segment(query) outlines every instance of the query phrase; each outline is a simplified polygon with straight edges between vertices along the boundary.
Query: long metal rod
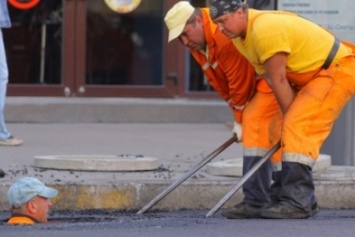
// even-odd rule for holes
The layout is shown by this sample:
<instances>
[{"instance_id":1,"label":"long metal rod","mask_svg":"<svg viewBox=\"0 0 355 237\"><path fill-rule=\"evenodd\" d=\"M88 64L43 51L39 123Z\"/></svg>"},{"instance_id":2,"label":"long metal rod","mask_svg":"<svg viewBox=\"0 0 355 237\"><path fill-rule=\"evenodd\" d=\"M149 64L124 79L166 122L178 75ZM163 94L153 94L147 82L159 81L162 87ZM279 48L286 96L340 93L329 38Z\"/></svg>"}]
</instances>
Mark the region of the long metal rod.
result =
<instances>
[{"instance_id":1,"label":"long metal rod","mask_svg":"<svg viewBox=\"0 0 355 237\"><path fill-rule=\"evenodd\" d=\"M235 135L229 139L223 144L211 153L206 157L191 170L191 171L184 175L181 179L177 180L171 184L171 185L158 195L141 209L136 213L138 214L142 214L148 210L177 187L187 179L197 172L199 170L218 155L233 143L236 141Z\"/></svg>"},{"instance_id":2,"label":"long metal rod","mask_svg":"<svg viewBox=\"0 0 355 237\"><path fill-rule=\"evenodd\" d=\"M222 199L206 214L206 217L210 217L222 207L244 184L264 163L280 148L281 144L279 141L278 143L273 146L265 155L262 159L253 166L242 178L238 183L234 185L230 191L224 195Z\"/></svg>"},{"instance_id":3,"label":"long metal rod","mask_svg":"<svg viewBox=\"0 0 355 237\"><path fill-rule=\"evenodd\" d=\"M46 23L43 23L42 25L42 29L41 46L41 53L40 70L40 83L42 84L44 83L45 71L46 53L46 43L47 27Z\"/></svg>"}]
</instances>

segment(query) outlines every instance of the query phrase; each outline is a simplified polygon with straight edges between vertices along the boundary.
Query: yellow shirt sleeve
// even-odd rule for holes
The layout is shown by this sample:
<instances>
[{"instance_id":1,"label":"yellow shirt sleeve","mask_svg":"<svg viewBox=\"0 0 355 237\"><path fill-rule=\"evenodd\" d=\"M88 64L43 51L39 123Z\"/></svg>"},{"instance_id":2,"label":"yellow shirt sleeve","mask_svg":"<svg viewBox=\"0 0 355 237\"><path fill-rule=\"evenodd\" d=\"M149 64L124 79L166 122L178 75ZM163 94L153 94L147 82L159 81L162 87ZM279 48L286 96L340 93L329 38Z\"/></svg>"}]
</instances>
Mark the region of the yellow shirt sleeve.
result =
<instances>
[{"instance_id":1,"label":"yellow shirt sleeve","mask_svg":"<svg viewBox=\"0 0 355 237\"><path fill-rule=\"evenodd\" d=\"M334 36L322 27L304 18L292 13L277 11L273 11L265 12L249 9L248 27L247 36L244 41L234 42L237 45L244 47L244 52L255 67L258 74L264 74L265 72L263 65L265 61L277 53L283 52L288 54L287 61L287 71L297 73L303 73L313 71L321 67L326 59L333 45L334 40ZM351 54L351 50L342 44L335 58L340 58Z\"/></svg>"}]
</instances>

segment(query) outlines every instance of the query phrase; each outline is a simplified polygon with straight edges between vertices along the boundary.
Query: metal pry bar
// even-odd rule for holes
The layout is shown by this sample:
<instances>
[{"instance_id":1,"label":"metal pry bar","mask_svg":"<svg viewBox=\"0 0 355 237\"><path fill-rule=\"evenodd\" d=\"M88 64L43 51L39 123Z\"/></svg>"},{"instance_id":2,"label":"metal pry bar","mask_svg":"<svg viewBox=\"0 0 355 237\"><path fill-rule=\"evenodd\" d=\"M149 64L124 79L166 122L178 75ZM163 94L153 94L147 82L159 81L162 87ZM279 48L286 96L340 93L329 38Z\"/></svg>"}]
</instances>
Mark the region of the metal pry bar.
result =
<instances>
[{"instance_id":1,"label":"metal pry bar","mask_svg":"<svg viewBox=\"0 0 355 237\"><path fill-rule=\"evenodd\" d=\"M223 144L211 153L196 165L191 171L184 175L181 179L177 180L174 182L167 188L159 194L152 200L137 212L137 214L142 214L148 210L166 196L183 182L194 174L204 166L218 155L236 141L236 137L234 136L229 139Z\"/></svg>"},{"instance_id":2,"label":"metal pry bar","mask_svg":"<svg viewBox=\"0 0 355 237\"><path fill-rule=\"evenodd\" d=\"M228 193L226 193L223 197L206 215L206 217L210 217L222 207L244 184L267 160L281 147L281 142L279 142L273 146L258 163L257 163L240 179L238 183L233 186Z\"/></svg>"}]
</instances>

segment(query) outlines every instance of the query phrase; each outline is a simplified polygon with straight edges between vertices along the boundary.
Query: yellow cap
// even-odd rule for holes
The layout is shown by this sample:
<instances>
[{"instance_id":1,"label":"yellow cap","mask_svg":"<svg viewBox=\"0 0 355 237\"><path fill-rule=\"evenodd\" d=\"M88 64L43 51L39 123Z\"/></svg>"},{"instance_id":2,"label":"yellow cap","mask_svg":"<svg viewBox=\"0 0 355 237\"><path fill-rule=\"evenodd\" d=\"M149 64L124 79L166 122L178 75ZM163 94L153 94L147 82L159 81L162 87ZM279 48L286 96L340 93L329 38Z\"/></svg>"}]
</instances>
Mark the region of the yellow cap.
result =
<instances>
[{"instance_id":1,"label":"yellow cap","mask_svg":"<svg viewBox=\"0 0 355 237\"><path fill-rule=\"evenodd\" d=\"M181 1L177 3L167 12L167 13L164 19L165 22L169 31L168 42L178 37L182 32L188 19L190 18L194 11L194 7L187 1Z\"/></svg>"}]
</instances>

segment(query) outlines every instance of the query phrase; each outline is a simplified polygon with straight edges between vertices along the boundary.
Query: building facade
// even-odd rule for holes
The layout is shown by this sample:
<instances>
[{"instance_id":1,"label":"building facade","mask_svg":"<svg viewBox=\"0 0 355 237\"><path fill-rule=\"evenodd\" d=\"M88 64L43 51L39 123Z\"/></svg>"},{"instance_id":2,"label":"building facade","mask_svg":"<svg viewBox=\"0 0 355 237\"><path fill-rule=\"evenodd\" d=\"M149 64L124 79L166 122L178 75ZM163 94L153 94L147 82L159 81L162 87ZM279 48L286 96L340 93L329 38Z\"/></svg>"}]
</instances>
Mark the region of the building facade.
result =
<instances>
[{"instance_id":1,"label":"building facade","mask_svg":"<svg viewBox=\"0 0 355 237\"><path fill-rule=\"evenodd\" d=\"M182 45L178 42L167 43L167 30L163 20L165 13L179 0L140 0L138 5L134 10L124 13L113 11L106 2L111 2L107 0L41 0L34 6L28 9L20 9L12 4L13 0L8 3L13 26L9 29L4 29L4 38L10 72L8 96L43 96L120 97L215 97L215 93L208 85L200 69ZM206 6L206 0L192 0L192 5L199 7ZM135 1L121 0L122 4ZM252 1L259 5L258 1Z\"/></svg>"},{"instance_id":2,"label":"building facade","mask_svg":"<svg viewBox=\"0 0 355 237\"><path fill-rule=\"evenodd\" d=\"M164 14L177 0L142 0L137 8L130 12L120 13L112 10L104 0L64 0L60 1L42 0L30 9L19 9L9 3L9 9L13 26L12 28L3 30L9 68L9 96L61 96L100 97L215 97L214 93L207 84L199 68L190 58L190 56L179 42L173 42L167 45L167 30L163 21ZM197 5L203 5L205 1L195 1Z\"/></svg>"},{"instance_id":3,"label":"building facade","mask_svg":"<svg viewBox=\"0 0 355 237\"><path fill-rule=\"evenodd\" d=\"M179 0L115 0L122 3L138 1L139 5L132 11L124 13L113 11L106 2L111 0L39 0L28 0L39 3L29 9L20 9L12 4L15 0L8 1L13 27L3 31L9 69L9 81L8 96L93 97L132 97L155 98L218 98L205 79L200 69L183 46L177 41L167 44L167 31L163 20L165 13ZM349 2L344 0L339 2L318 0L312 1L282 0L248 0L249 5L258 9L279 9L294 10L308 17L318 20L351 40L355 38L355 29L352 12L347 10ZM336 164L355 165L354 130L354 102L351 101L340 117L333 132L323 147L323 151L336 157ZM191 4L197 7L206 6L207 0L191 0ZM348 17L344 17L344 13L348 13Z\"/></svg>"}]
</instances>

